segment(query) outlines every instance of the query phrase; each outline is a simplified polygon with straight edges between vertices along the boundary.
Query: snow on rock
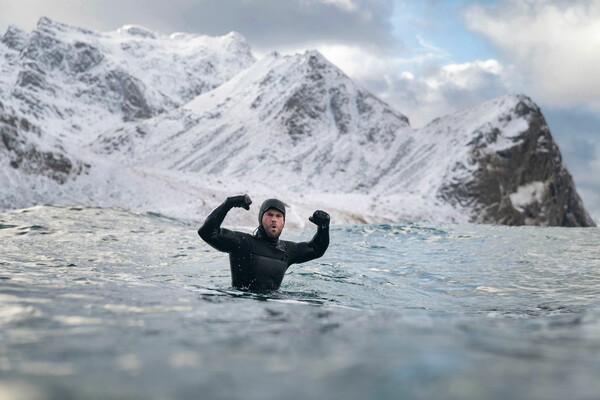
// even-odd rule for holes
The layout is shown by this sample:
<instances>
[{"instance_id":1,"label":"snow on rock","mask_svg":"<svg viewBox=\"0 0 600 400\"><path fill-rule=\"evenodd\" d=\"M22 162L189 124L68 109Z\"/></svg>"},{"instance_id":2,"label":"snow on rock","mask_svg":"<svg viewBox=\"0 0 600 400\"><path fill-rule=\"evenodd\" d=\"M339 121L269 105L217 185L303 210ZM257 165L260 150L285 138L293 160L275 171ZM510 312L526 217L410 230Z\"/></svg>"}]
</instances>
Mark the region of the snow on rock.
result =
<instances>
[{"instance_id":1,"label":"snow on rock","mask_svg":"<svg viewBox=\"0 0 600 400\"><path fill-rule=\"evenodd\" d=\"M541 203L546 190L546 185L542 182L533 182L528 184L518 187L516 192L509 195L512 205L519 210L523 211L525 207L534 203Z\"/></svg>"},{"instance_id":2,"label":"snow on rock","mask_svg":"<svg viewBox=\"0 0 600 400\"><path fill-rule=\"evenodd\" d=\"M17 51L21 51L25 46L28 40L30 35L28 33L13 25L10 25L0 41L2 43L7 47L13 50Z\"/></svg>"}]
</instances>

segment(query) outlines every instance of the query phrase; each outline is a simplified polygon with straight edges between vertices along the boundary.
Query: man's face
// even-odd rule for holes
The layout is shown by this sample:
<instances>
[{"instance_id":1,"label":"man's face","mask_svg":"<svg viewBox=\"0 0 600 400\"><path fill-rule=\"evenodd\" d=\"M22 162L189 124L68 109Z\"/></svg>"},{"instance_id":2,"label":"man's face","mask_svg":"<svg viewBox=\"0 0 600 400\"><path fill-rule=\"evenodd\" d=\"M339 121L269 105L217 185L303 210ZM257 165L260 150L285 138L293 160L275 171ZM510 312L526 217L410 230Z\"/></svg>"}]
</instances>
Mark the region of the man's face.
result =
<instances>
[{"instance_id":1,"label":"man's face","mask_svg":"<svg viewBox=\"0 0 600 400\"><path fill-rule=\"evenodd\" d=\"M283 215L278 209L270 208L263 214L262 219L262 225L265 231L269 237L275 239L279 237L282 231L285 224L285 220Z\"/></svg>"}]
</instances>

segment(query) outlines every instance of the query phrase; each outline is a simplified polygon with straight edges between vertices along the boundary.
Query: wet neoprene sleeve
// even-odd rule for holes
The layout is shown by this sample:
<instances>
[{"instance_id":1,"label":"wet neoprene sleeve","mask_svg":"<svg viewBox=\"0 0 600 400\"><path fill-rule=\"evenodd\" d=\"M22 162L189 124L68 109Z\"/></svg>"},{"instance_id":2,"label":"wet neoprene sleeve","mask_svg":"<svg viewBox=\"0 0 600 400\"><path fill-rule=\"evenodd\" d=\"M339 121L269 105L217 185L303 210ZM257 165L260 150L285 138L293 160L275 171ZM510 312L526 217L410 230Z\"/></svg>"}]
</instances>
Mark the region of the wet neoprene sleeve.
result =
<instances>
[{"instance_id":1,"label":"wet neoprene sleeve","mask_svg":"<svg viewBox=\"0 0 600 400\"><path fill-rule=\"evenodd\" d=\"M239 246L240 238L234 232L221 227L222 224L227 214L233 207L229 198L216 208L209 214L204 223L198 230L200 237L213 247L219 251L228 252Z\"/></svg>"},{"instance_id":2,"label":"wet neoprene sleeve","mask_svg":"<svg viewBox=\"0 0 600 400\"><path fill-rule=\"evenodd\" d=\"M313 238L309 242L293 243L293 246L288 247L288 254L290 258L288 262L290 264L300 263L312 260L321 257L325 252L328 247L330 238L329 237L329 227L322 228L318 227L317 231Z\"/></svg>"}]
</instances>

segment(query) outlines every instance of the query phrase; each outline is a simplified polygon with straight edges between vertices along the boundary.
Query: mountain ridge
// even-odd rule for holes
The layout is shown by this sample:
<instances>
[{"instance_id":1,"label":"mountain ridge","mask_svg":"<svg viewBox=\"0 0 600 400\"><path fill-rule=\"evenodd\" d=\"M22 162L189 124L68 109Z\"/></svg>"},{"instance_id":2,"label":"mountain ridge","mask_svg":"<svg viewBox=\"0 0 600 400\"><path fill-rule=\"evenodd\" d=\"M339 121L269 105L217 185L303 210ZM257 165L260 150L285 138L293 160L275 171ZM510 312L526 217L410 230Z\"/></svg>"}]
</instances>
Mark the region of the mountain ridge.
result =
<instances>
[{"instance_id":1,"label":"mountain ridge","mask_svg":"<svg viewBox=\"0 0 600 400\"><path fill-rule=\"evenodd\" d=\"M11 189L0 197L0 207L7 208L32 205L38 202L71 202L154 211L184 217L206 213L224 196L249 190L261 197L279 196L290 200L290 223L304 224L301 215L314 207L329 209L338 222L394 222L402 219L531 225L593 226L539 108L525 95L508 95L438 119L419 129L411 128L408 118L356 84L326 58L314 50L285 57L274 52L256 61L246 40L236 32L218 38L179 33L167 36L130 24L114 32L101 33L62 24L43 17L31 34L11 26L0 41L0 93L12 95L0 102L0 183Z\"/></svg>"}]
</instances>

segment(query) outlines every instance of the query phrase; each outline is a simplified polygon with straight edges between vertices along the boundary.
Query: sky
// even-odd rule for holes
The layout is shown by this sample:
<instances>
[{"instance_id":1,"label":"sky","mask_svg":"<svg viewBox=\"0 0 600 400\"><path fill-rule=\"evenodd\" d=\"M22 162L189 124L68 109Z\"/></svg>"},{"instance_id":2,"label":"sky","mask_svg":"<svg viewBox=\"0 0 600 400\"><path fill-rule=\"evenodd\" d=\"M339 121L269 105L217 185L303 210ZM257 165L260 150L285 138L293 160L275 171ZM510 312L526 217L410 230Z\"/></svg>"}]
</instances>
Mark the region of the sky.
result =
<instances>
[{"instance_id":1,"label":"sky","mask_svg":"<svg viewBox=\"0 0 600 400\"><path fill-rule=\"evenodd\" d=\"M35 0L0 0L0 33L12 24L26 30L32 30L40 17L45 16L65 23L102 31L111 31L127 24L140 25L159 33L188 32L215 36L237 31L247 39L257 59L273 51L289 54L315 48L358 83L408 117L415 128L424 125L433 119L508 93L524 93L540 106L588 211L600 222L600 32L600 0L269 0Z\"/></svg>"}]
</instances>

